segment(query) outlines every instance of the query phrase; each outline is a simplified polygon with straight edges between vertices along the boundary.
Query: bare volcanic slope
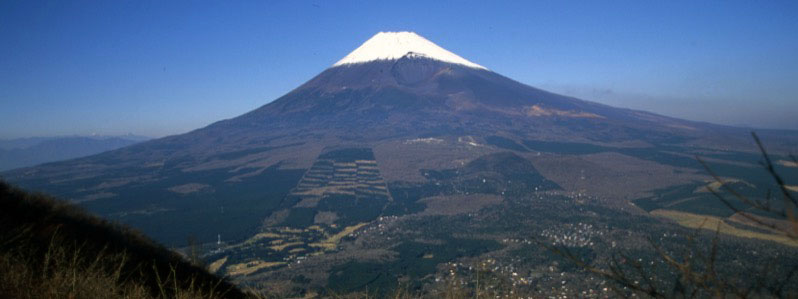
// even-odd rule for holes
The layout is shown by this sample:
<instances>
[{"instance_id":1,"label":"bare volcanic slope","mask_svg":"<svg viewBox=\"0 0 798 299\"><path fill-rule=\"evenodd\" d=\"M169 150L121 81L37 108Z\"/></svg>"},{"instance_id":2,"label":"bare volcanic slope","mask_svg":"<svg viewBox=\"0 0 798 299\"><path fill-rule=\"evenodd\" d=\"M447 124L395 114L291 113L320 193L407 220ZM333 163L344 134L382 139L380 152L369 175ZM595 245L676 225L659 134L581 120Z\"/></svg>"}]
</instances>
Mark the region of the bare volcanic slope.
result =
<instances>
[{"instance_id":1,"label":"bare volcanic slope","mask_svg":"<svg viewBox=\"0 0 798 299\"><path fill-rule=\"evenodd\" d=\"M408 32L379 33L342 60L289 93L249 113L184 134L153 140L98 155L1 173L6 180L32 190L39 190L76 202L105 217L127 223L168 244L183 244L189 235L206 242L235 242L247 239L269 227L320 225L327 236L377 217L419 212L424 209L423 198L463 194L520 195L541 190L585 191L608 200L610 205L628 206L625 200L648 196L671 185L702 184L701 167L692 157L697 154L712 158L711 162L734 174L755 168L756 155L745 130L677 119L640 111L617 108L552 93L516 82L442 48L416 34ZM769 132L782 148L797 144L795 132ZM628 183L630 170L640 179L626 192L614 185ZM368 212L346 215L368 203ZM340 155L364 155L350 162ZM594 178L601 184L584 184ZM314 185L330 174L330 180Z\"/></svg>"}]
</instances>

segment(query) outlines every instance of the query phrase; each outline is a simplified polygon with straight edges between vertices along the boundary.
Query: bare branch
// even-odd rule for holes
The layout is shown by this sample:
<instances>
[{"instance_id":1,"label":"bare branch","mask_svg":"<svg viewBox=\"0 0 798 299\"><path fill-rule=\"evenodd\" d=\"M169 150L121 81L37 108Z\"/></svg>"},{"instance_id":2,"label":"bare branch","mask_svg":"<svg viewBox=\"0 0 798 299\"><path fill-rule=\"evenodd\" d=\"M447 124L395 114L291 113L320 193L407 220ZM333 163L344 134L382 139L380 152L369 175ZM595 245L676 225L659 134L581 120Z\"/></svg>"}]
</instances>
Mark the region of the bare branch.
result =
<instances>
[{"instance_id":1,"label":"bare branch","mask_svg":"<svg viewBox=\"0 0 798 299\"><path fill-rule=\"evenodd\" d=\"M762 154L765 161L765 166L767 170L777 183L785 198L790 200L793 204L793 208L798 206L798 201L791 195L789 191L786 187L786 184L783 179L775 170L774 166L761 141L755 132L751 132L754 139Z\"/></svg>"}]
</instances>

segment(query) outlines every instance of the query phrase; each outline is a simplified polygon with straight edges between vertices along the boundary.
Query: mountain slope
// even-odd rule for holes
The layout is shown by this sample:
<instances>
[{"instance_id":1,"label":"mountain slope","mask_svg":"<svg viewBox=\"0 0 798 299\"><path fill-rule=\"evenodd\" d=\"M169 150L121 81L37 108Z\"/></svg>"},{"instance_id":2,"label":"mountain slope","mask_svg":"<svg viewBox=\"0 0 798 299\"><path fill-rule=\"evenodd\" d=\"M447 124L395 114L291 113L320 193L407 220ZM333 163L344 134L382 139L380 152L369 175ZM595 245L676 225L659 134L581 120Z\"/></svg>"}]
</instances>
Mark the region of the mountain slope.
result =
<instances>
[{"instance_id":1,"label":"mountain slope","mask_svg":"<svg viewBox=\"0 0 798 299\"><path fill-rule=\"evenodd\" d=\"M0 297L7 298L116 298L186 298L190 297L223 298L245 298L244 294L229 283L186 261L182 257L155 243L134 230L110 223L88 214L75 207L40 194L29 194L0 181L0 224L3 228L0 238Z\"/></svg>"},{"instance_id":2,"label":"mountain slope","mask_svg":"<svg viewBox=\"0 0 798 299\"><path fill-rule=\"evenodd\" d=\"M373 153L359 164L332 159L333 177L312 178L338 184L359 184L371 180L384 181L390 199L380 197L365 213L374 217L414 212L422 208L421 199L438 195L447 196L468 192L459 172L469 163L493 155L509 161L529 161L541 186L522 186L520 191L557 189L586 192L609 198L611 206L627 207L626 200L644 196L655 190L707 179L693 155L712 155L714 163L730 164L733 159L757 157L748 153L755 150L745 130L682 120L630 109L622 109L552 93L519 83L448 52L413 33L380 33L348 56L291 92L251 112L188 133L149 141L93 156L2 173L5 178L26 188L47 191L61 198L72 200L99 214L135 226L160 241L179 245L191 234L206 242L221 240L241 241L269 227L295 223L319 223L361 219L330 208L337 203L323 198L345 194L340 204L360 203L360 188L315 189L317 202L293 196L312 171L325 154L341 149L364 148ZM423 174L428 170L454 171L455 177L437 182ZM773 133L785 146L796 145L796 134ZM512 184L498 181L488 188L473 188L482 192L500 192ZM493 169L484 172L486 185L489 178L507 178L506 174ZM387 45L402 45L399 51L383 52ZM359 167L377 168L379 175L363 170ZM746 167L738 164L729 169L739 172ZM479 182L484 177L474 176L468 182ZM594 178L602 184L592 184L584 178Z\"/></svg>"}]
</instances>

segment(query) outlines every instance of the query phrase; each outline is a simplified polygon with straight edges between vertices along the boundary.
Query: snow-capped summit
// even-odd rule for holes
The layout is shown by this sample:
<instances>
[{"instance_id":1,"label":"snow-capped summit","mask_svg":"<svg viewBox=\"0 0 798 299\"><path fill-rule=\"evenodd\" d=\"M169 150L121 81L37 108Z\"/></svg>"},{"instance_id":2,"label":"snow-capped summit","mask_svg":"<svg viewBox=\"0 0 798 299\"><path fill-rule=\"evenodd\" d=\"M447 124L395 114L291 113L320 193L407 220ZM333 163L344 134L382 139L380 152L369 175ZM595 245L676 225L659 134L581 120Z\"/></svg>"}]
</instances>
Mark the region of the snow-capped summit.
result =
<instances>
[{"instance_id":1,"label":"snow-capped summit","mask_svg":"<svg viewBox=\"0 0 798 299\"><path fill-rule=\"evenodd\" d=\"M407 55L411 55L424 57L450 63L463 65L468 67L488 70L486 68L467 60L433 43L421 36L413 32L379 32L352 52L336 63L333 66L362 63L378 60L390 60L399 59Z\"/></svg>"}]
</instances>

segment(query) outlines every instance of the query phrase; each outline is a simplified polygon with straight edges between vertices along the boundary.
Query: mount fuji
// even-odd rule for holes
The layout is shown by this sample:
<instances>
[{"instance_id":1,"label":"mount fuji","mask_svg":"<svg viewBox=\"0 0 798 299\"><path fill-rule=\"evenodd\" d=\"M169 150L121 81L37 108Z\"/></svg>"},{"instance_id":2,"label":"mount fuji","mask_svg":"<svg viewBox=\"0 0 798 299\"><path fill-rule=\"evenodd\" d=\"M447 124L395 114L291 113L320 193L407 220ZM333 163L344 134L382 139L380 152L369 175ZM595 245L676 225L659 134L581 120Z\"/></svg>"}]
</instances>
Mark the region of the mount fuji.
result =
<instances>
[{"instance_id":1,"label":"mount fuji","mask_svg":"<svg viewBox=\"0 0 798 299\"><path fill-rule=\"evenodd\" d=\"M565 208L595 206L590 215L616 215L611 218L647 217L649 212L666 209L704 215L728 216L704 193L694 193L710 179L694 157L700 155L722 174L747 182L754 192L766 189L765 183L748 173L756 173L758 155L746 129L689 121L642 111L618 108L544 91L513 80L459 56L412 32L380 32L318 75L283 96L248 113L188 133L156 139L94 156L2 172L3 179L25 188L47 192L80 205L104 217L128 224L164 243L179 247L189 236L220 246L211 258L226 265L218 270L234 277L247 277L287 271L286 264L363 245L341 245L343 236L369 238L367 228L390 219L455 219L445 215L478 215L482 208L500 206L524 197L539 200L556 195L570 199ZM798 145L798 133L789 131L763 131L758 133L775 153ZM423 261L447 262L442 251ZM495 224L512 218L498 217L482 219ZM439 238L419 232L415 240ZM679 199L662 190L681 190ZM257 254L245 248L263 243ZM558 205L567 201L548 201L545 205Z\"/></svg>"}]
</instances>

